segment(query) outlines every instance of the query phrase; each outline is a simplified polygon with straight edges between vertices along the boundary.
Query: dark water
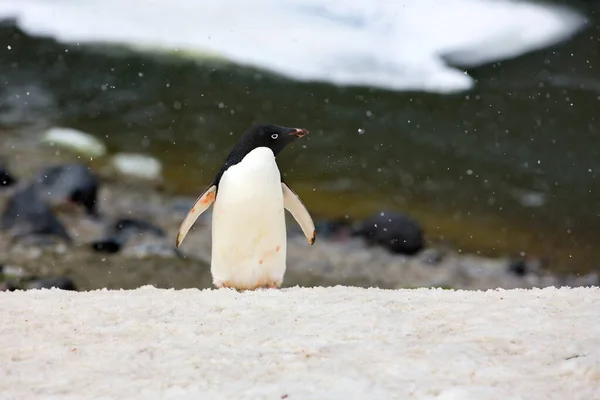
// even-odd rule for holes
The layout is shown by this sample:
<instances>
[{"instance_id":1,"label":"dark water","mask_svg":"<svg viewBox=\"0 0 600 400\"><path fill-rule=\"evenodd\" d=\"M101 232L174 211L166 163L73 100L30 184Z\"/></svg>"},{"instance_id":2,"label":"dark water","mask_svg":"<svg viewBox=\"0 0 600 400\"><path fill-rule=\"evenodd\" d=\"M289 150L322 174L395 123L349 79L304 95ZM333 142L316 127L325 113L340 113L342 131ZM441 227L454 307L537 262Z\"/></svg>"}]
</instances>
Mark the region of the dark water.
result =
<instances>
[{"instance_id":1,"label":"dark water","mask_svg":"<svg viewBox=\"0 0 600 400\"><path fill-rule=\"evenodd\" d=\"M196 196L208 183L240 133L255 121L308 128L312 133L281 153L279 161L283 173L316 217L361 217L383 209L403 210L422 220L432 241L445 240L464 250L493 255L526 253L547 258L556 269L582 271L600 268L600 250L596 233L600 233L600 126L600 7L597 2L586 2L583 6L594 21L589 28L567 43L519 58L467 71L479 81L474 91L453 95L390 92L365 88L344 89L322 84L301 84L253 70L226 65L136 54L113 48L86 48L25 36L7 22L0 30L0 124L6 129L33 131L54 124L82 129L103 138L111 149L150 153L163 161L170 191Z\"/></svg>"}]
</instances>

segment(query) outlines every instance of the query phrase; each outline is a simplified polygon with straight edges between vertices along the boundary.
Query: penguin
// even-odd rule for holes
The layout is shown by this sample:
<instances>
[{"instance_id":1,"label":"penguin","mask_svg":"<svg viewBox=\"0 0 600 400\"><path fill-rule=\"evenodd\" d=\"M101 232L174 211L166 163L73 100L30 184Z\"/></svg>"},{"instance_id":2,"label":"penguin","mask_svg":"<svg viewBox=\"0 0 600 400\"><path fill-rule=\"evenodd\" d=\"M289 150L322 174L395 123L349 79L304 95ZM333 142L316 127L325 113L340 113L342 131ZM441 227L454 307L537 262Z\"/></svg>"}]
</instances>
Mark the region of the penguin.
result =
<instances>
[{"instance_id":1,"label":"penguin","mask_svg":"<svg viewBox=\"0 0 600 400\"><path fill-rule=\"evenodd\" d=\"M275 158L287 145L309 133L306 129L284 127L271 124L255 124L244 132L227 157L225 163L205 190L197 199L180 225L175 246L179 248L188 232L199 216L213 204L211 271L214 286L218 288L230 288L242 291L264 288L277 289L281 287L286 269L287 235L284 209L288 211L299 225L309 244L314 245L316 237L315 225L309 213L297 194L283 181Z\"/></svg>"}]
</instances>

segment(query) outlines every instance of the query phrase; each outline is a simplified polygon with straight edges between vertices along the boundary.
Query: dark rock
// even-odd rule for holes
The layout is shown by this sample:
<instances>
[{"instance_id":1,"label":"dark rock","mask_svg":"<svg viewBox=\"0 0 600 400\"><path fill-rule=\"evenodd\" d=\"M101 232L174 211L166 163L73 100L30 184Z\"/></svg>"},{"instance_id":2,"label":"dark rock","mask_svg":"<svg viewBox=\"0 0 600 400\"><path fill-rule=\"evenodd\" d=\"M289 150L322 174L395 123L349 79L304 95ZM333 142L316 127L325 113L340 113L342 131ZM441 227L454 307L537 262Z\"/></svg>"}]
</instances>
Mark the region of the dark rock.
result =
<instances>
[{"instance_id":1,"label":"dark rock","mask_svg":"<svg viewBox=\"0 0 600 400\"><path fill-rule=\"evenodd\" d=\"M15 280L6 280L8 281L0 282L0 292L5 291L14 291L20 289L19 282Z\"/></svg>"},{"instance_id":2,"label":"dark rock","mask_svg":"<svg viewBox=\"0 0 600 400\"><path fill-rule=\"evenodd\" d=\"M509 263L508 267L508 271L513 274L520 277L527 275L528 271L527 262L523 259L518 259L516 260L511 260Z\"/></svg>"},{"instance_id":3,"label":"dark rock","mask_svg":"<svg viewBox=\"0 0 600 400\"><path fill-rule=\"evenodd\" d=\"M122 247L126 242L117 237L105 237L92 242L91 245L94 250L98 252L111 253L116 253L120 251Z\"/></svg>"},{"instance_id":4,"label":"dark rock","mask_svg":"<svg viewBox=\"0 0 600 400\"><path fill-rule=\"evenodd\" d=\"M135 235L143 235L147 233L160 237L165 237L166 235L165 231L161 228L149 222L141 220L129 218L123 218L116 221L106 232L104 237L91 243L92 248L97 252L114 253L119 252L129 239Z\"/></svg>"},{"instance_id":5,"label":"dark rock","mask_svg":"<svg viewBox=\"0 0 600 400\"><path fill-rule=\"evenodd\" d=\"M523 277L527 275L534 274L539 274L543 272L544 266L547 262L545 259L531 255L527 255L523 257L519 257L509 260L507 268L508 272L513 274L519 277Z\"/></svg>"},{"instance_id":6,"label":"dark rock","mask_svg":"<svg viewBox=\"0 0 600 400\"><path fill-rule=\"evenodd\" d=\"M82 163L71 163L49 167L41 172L37 178L37 183L41 187L44 194L49 197L51 201L64 202L70 202L84 207L88 215L97 216L97 209L96 205L99 186L99 179L92 172L88 166Z\"/></svg>"},{"instance_id":7,"label":"dark rock","mask_svg":"<svg viewBox=\"0 0 600 400\"><path fill-rule=\"evenodd\" d=\"M66 290L77 291L76 285L70 278L62 276L56 277L45 277L36 279L27 283L25 287L27 289L41 289L45 288L49 289L54 287L62 290Z\"/></svg>"},{"instance_id":8,"label":"dark rock","mask_svg":"<svg viewBox=\"0 0 600 400\"><path fill-rule=\"evenodd\" d=\"M357 224L353 231L353 235L363 237L369 245L379 245L386 248L392 252L401 254L412 255L420 251L424 246L424 240L423 229L417 221L405 214L393 212L382 212Z\"/></svg>"},{"instance_id":9,"label":"dark rock","mask_svg":"<svg viewBox=\"0 0 600 400\"><path fill-rule=\"evenodd\" d=\"M54 214L50 207L44 202L35 184L30 184L18 190L10 197L0 218L0 229L8 231L11 236L15 239L19 239L26 236L37 235L48 235L60 237L70 243L73 241L62 224Z\"/></svg>"},{"instance_id":10,"label":"dark rock","mask_svg":"<svg viewBox=\"0 0 600 400\"><path fill-rule=\"evenodd\" d=\"M17 181L8 171L5 165L0 164L0 187L6 187L14 185Z\"/></svg>"}]
</instances>

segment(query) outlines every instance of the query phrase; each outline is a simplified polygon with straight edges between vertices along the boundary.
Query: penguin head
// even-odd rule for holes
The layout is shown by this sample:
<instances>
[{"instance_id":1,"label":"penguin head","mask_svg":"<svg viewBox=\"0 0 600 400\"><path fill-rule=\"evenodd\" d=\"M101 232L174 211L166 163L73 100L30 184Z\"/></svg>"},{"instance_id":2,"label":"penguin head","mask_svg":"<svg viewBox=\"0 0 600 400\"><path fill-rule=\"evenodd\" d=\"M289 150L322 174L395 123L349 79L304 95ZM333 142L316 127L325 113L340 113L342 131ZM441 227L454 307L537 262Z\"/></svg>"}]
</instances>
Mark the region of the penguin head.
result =
<instances>
[{"instance_id":1,"label":"penguin head","mask_svg":"<svg viewBox=\"0 0 600 400\"><path fill-rule=\"evenodd\" d=\"M266 147L272 150L276 157L285 147L296 139L307 135L308 131L305 129L284 127L271 124L257 124L252 126L246 131L243 134L235 146L230 153L227 159L226 166L233 165L240 161L249 153L253 150L260 147Z\"/></svg>"},{"instance_id":2,"label":"penguin head","mask_svg":"<svg viewBox=\"0 0 600 400\"><path fill-rule=\"evenodd\" d=\"M271 149L275 156L285 148L285 147L296 139L307 135L308 131L304 129L283 127L271 124L258 124L252 126L243 134L238 143L240 150L246 154L258 147L266 147Z\"/></svg>"},{"instance_id":3,"label":"penguin head","mask_svg":"<svg viewBox=\"0 0 600 400\"><path fill-rule=\"evenodd\" d=\"M284 127L271 124L255 124L243 133L241 137L229 154L223 166L214 179L213 184L218 185L223 174L229 167L238 163L248 154L255 149L261 147L266 147L272 150L273 153L276 157L285 147L296 139L307 135L309 132L305 129Z\"/></svg>"}]
</instances>

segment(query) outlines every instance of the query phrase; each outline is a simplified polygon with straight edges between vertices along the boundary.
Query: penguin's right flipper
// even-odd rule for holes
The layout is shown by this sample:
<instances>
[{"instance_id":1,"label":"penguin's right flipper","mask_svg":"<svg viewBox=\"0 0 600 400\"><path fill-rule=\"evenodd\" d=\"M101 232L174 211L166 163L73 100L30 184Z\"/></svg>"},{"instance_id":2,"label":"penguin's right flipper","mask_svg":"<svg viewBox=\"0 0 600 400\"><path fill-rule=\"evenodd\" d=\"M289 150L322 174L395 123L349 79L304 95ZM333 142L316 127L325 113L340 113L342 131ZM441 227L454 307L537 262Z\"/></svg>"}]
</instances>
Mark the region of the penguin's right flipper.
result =
<instances>
[{"instance_id":1,"label":"penguin's right flipper","mask_svg":"<svg viewBox=\"0 0 600 400\"><path fill-rule=\"evenodd\" d=\"M213 184L200 195L182 222L177 235L176 247L180 246L188 232L191 228L199 216L209 208L216 198L217 187Z\"/></svg>"},{"instance_id":2,"label":"penguin's right flipper","mask_svg":"<svg viewBox=\"0 0 600 400\"><path fill-rule=\"evenodd\" d=\"M314 244L316 237L316 232L314 224L309 213L300 199L286 183L282 182L283 197L284 201L284 206L292 215L298 223L310 245Z\"/></svg>"}]
</instances>

